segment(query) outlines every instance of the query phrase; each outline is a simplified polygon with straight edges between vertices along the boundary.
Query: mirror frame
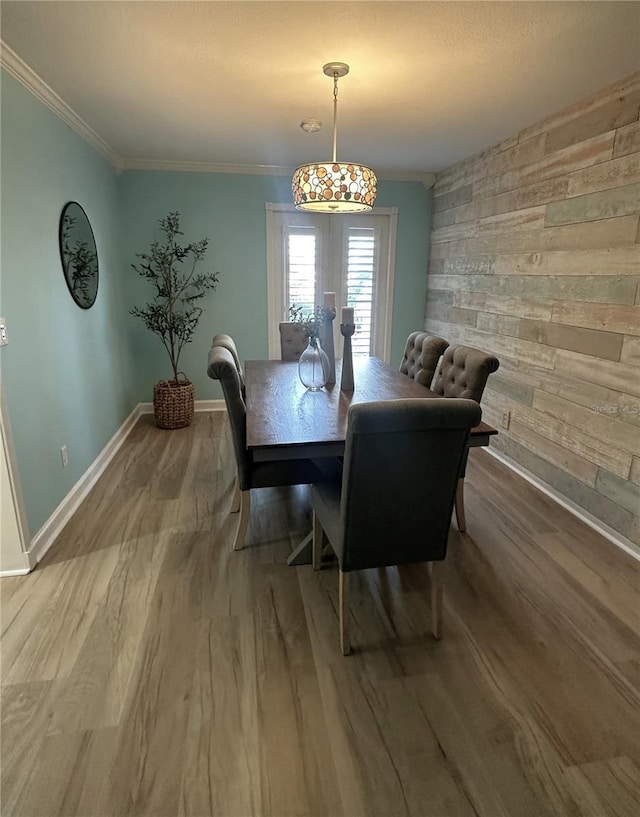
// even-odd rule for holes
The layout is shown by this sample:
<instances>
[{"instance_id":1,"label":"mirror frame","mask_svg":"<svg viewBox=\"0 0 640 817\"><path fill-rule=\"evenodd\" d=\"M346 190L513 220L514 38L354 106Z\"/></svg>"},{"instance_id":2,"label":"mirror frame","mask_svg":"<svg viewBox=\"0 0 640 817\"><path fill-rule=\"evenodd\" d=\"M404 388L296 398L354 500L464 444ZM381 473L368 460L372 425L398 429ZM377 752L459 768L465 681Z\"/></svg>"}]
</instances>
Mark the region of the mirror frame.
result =
<instances>
[{"instance_id":1,"label":"mirror frame","mask_svg":"<svg viewBox=\"0 0 640 817\"><path fill-rule=\"evenodd\" d=\"M92 227L84 208L77 201L68 201L62 209L60 217L58 235L59 250L65 281L74 303L82 309L90 309L93 305L97 297L99 282L99 266L97 248ZM92 296L88 301L81 299L79 295L74 289L69 270L69 262L65 255L63 230L64 232L65 220L69 209L72 205L79 209L86 222L93 246L93 253L95 256L95 272L92 281L95 280L95 287L93 291Z\"/></svg>"}]
</instances>

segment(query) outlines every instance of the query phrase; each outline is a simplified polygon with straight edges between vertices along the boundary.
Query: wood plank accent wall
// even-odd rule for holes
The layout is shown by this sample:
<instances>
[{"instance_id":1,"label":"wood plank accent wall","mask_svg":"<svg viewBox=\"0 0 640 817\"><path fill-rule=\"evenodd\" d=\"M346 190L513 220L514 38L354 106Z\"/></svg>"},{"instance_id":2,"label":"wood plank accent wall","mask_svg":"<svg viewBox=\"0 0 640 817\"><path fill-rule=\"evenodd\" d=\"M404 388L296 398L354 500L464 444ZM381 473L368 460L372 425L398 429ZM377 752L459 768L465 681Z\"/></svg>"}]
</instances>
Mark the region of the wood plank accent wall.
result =
<instances>
[{"instance_id":1,"label":"wood plank accent wall","mask_svg":"<svg viewBox=\"0 0 640 817\"><path fill-rule=\"evenodd\" d=\"M640 71L597 94L440 173L435 184L425 328L450 340L495 353L502 367L490 377L483 401L485 419L501 429L494 446L637 545L640 537ZM504 412L512 412L509 430L501 428Z\"/></svg>"}]
</instances>

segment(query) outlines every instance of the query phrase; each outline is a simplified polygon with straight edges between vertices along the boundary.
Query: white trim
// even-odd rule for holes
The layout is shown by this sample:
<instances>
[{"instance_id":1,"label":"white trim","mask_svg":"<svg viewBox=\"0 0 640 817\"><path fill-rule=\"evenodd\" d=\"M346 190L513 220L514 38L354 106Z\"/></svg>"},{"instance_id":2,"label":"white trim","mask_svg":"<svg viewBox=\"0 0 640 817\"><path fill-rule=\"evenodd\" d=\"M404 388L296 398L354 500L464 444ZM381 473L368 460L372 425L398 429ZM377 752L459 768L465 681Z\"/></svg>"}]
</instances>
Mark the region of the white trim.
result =
<instances>
[{"instance_id":1,"label":"white trim","mask_svg":"<svg viewBox=\"0 0 640 817\"><path fill-rule=\"evenodd\" d=\"M0 65L12 76L17 80L39 100L51 110L74 131L86 141L116 169L122 169L122 159L83 119L72 110L70 106L25 63L4 41L0 40Z\"/></svg>"},{"instance_id":2,"label":"white trim","mask_svg":"<svg viewBox=\"0 0 640 817\"><path fill-rule=\"evenodd\" d=\"M268 328L268 359L276 359L280 357L279 323L281 319L276 320L275 316L280 314L283 300L282 291L282 277L278 259L282 256L279 249L282 238L281 231L277 229L275 213L280 211L278 205L266 202L266 256L267 278L267 306ZM280 205L287 208L289 205Z\"/></svg>"},{"instance_id":3,"label":"white trim","mask_svg":"<svg viewBox=\"0 0 640 817\"><path fill-rule=\"evenodd\" d=\"M193 161L167 160L124 158L121 163L124 170L145 170L171 172L186 172L209 173L244 174L270 176L287 176L292 175L295 169L282 166L241 164L228 164Z\"/></svg>"},{"instance_id":4,"label":"white trim","mask_svg":"<svg viewBox=\"0 0 640 817\"><path fill-rule=\"evenodd\" d=\"M21 554L15 554L17 563L23 562L24 567L0 571L0 575L20 575L30 572L33 566L28 555L30 538L25 506L16 463L16 457L11 430L8 410L5 399L4 387L0 384L0 444L3 448L3 454L7 471Z\"/></svg>"},{"instance_id":5,"label":"white trim","mask_svg":"<svg viewBox=\"0 0 640 817\"><path fill-rule=\"evenodd\" d=\"M394 207L392 208L384 208L390 210L389 226L387 240L388 247L387 278L387 288L385 318L384 336L385 340L384 349L384 360L389 364L391 359L391 347L392 329L393 309L395 302L394 296L395 274L396 243L397 233L398 208Z\"/></svg>"},{"instance_id":6,"label":"white trim","mask_svg":"<svg viewBox=\"0 0 640 817\"><path fill-rule=\"evenodd\" d=\"M220 411L226 410L226 402L222 399L212 399L210 400L196 400L194 403L194 412ZM144 402L138 404L139 413L142 415L152 414L154 413L153 404L152 402Z\"/></svg>"},{"instance_id":7,"label":"white trim","mask_svg":"<svg viewBox=\"0 0 640 817\"><path fill-rule=\"evenodd\" d=\"M485 450L502 463L556 502L561 506L636 560L640 561L640 547L569 499L545 482L504 454L489 446Z\"/></svg>"},{"instance_id":8,"label":"white trim","mask_svg":"<svg viewBox=\"0 0 640 817\"><path fill-rule=\"evenodd\" d=\"M0 578L6 577L28 575L33 568L31 566L26 568L10 570L0 570Z\"/></svg>"},{"instance_id":9,"label":"white trim","mask_svg":"<svg viewBox=\"0 0 640 817\"><path fill-rule=\"evenodd\" d=\"M147 170L171 172L185 172L239 174L244 174L270 176L292 176L296 167L274 165L248 164L231 164L191 161L150 159L122 158L118 167L124 170ZM377 180L382 181L415 182L421 183L429 190L434 184L437 176L433 173L411 172L384 170L376 172ZM374 208L375 213L382 209Z\"/></svg>"},{"instance_id":10,"label":"white trim","mask_svg":"<svg viewBox=\"0 0 640 817\"><path fill-rule=\"evenodd\" d=\"M133 410L93 462L72 488L53 513L33 538L29 555L32 567L43 558L62 530L104 471L122 445L134 426L141 413L139 403Z\"/></svg>"}]
</instances>

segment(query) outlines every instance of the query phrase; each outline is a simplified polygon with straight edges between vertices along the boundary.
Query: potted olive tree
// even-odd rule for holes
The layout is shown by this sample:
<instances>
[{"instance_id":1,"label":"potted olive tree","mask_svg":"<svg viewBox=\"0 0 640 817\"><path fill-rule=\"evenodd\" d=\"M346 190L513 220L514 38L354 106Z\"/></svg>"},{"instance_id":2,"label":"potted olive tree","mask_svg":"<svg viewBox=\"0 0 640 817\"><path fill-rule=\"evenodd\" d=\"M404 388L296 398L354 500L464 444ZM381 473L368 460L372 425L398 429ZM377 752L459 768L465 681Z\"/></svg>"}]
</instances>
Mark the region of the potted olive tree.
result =
<instances>
[{"instance_id":1,"label":"potted olive tree","mask_svg":"<svg viewBox=\"0 0 640 817\"><path fill-rule=\"evenodd\" d=\"M208 238L184 245L178 242L183 233L180 229L180 215L176 210L158 222L165 239L153 241L147 253L135 253L140 262L130 265L138 274L149 281L155 291L154 297L142 307L134 307L129 313L142 319L146 327L159 337L169 356L173 379L160 381L154 385L154 412L157 425L161 428L172 429L188 426L193 419L194 403L194 386L179 369L179 360L184 346L191 342L203 310L197 303L211 289L215 290L218 280L218 273L202 272L198 270L199 263L204 259L208 246Z\"/></svg>"}]
</instances>

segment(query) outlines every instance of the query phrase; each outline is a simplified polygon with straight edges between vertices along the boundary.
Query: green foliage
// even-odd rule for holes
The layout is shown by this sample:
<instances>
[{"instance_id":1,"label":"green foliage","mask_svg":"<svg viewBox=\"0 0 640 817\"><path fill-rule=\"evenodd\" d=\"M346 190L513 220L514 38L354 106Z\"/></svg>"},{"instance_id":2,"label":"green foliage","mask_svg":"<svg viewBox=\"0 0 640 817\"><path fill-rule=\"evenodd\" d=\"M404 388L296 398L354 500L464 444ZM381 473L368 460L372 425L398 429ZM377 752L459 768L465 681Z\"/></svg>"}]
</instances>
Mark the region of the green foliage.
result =
<instances>
[{"instance_id":1,"label":"green foliage","mask_svg":"<svg viewBox=\"0 0 640 817\"><path fill-rule=\"evenodd\" d=\"M91 305L91 292L90 287L94 282L97 272L97 254L89 247L87 242L77 239L72 242L72 235L76 220L74 217L65 214L63 219L62 238L62 249L68 277L73 291L79 299L82 305L86 306Z\"/></svg>"},{"instance_id":2,"label":"green foliage","mask_svg":"<svg viewBox=\"0 0 640 817\"><path fill-rule=\"evenodd\" d=\"M147 302L143 308L135 307L130 310L131 314L142 319L146 327L160 338L170 358L174 379L178 381L178 365L180 356L185 344L191 342L203 310L195 304L211 289L215 290L218 282L218 273L199 272L196 265L205 258L208 245L208 238L182 246L178 241L178 237L184 235L180 228L180 213L171 211L168 216L158 221L165 238L163 242L153 241L148 253L135 253L140 263L130 265L138 274L149 281L155 289L156 293L152 301Z\"/></svg>"},{"instance_id":3,"label":"green foliage","mask_svg":"<svg viewBox=\"0 0 640 817\"><path fill-rule=\"evenodd\" d=\"M297 322L303 324L305 331L305 336L310 339L319 337L320 328L329 318L329 316L333 317L335 313L331 310L322 306L316 306L312 312L305 311L303 307L294 304L289 308L289 312L292 322Z\"/></svg>"}]
</instances>

